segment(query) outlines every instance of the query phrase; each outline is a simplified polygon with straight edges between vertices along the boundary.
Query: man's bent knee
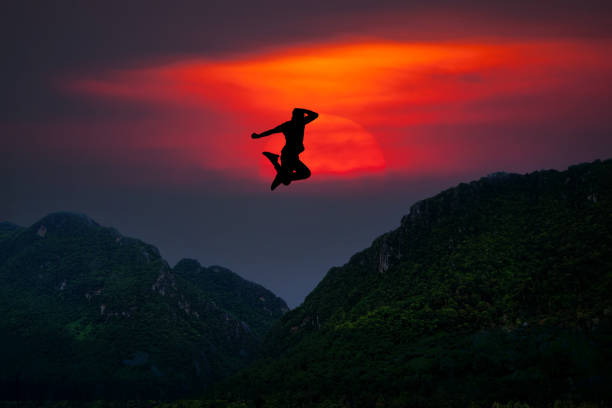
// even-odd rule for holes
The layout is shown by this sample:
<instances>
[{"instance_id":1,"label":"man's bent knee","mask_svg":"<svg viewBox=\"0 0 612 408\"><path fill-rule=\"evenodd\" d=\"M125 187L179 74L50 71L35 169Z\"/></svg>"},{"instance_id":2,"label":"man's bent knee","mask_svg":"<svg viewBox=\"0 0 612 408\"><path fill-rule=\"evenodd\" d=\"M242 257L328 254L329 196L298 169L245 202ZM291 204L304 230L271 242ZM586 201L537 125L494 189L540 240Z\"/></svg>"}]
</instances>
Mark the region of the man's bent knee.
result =
<instances>
[{"instance_id":1,"label":"man's bent knee","mask_svg":"<svg viewBox=\"0 0 612 408\"><path fill-rule=\"evenodd\" d=\"M312 175L311 174L310 170L306 169L302 169L298 171L296 171L293 175L293 179L296 180L300 180L308 178Z\"/></svg>"}]
</instances>

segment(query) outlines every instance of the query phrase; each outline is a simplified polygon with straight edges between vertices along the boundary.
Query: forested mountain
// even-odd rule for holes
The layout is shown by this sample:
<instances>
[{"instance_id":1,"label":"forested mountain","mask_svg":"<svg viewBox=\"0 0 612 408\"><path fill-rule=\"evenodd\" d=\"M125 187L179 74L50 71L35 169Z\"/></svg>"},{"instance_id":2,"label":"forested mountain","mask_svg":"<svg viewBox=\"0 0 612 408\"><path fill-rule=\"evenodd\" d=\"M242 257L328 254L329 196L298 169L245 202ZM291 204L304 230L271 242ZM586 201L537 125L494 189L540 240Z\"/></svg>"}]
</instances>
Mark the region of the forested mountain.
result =
<instances>
[{"instance_id":1,"label":"forested mountain","mask_svg":"<svg viewBox=\"0 0 612 408\"><path fill-rule=\"evenodd\" d=\"M172 269L176 274L194 284L200 290L205 292L209 299L225 310L230 310L234 316L249 323L250 328L256 336L263 337L273 324L277 322L284 313L288 312L288 308L285 302L260 285L245 280L228 269L218 266L213 266L206 268L201 266L198 261L191 259L183 259Z\"/></svg>"},{"instance_id":2,"label":"forested mountain","mask_svg":"<svg viewBox=\"0 0 612 408\"><path fill-rule=\"evenodd\" d=\"M345 266L332 268L300 307L286 314L272 330L265 343L266 357L218 388L214 398L248 401L259 406L336 406L359 407L386 406L490 406L495 401L524 400L536 405L558 400L612 401L612 240L612 159L574 166L565 171L540 171L525 175L498 173L448 190L413 205L397 229L376 238L371 247L354 255Z\"/></svg>"},{"instance_id":3,"label":"forested mountain","mask_svg":"<svg viewBox=\"0 0 612 408\"><path fill-rule=\"evenodd\" d=\"M156 248L141 241L123 236L113 229L102 227L85 215L66 213L57 213L46 216L27 229L6 222L0 224L0 316L0 393L3 399L67 399L168 398L201 395L210 383L243 367L252 360L266 330L288 310L284 302L263 287L244 280L229 270L218 267L203 268L194 260L180 260L174 271L161 257Z\"/></svg>"}]
</instances>

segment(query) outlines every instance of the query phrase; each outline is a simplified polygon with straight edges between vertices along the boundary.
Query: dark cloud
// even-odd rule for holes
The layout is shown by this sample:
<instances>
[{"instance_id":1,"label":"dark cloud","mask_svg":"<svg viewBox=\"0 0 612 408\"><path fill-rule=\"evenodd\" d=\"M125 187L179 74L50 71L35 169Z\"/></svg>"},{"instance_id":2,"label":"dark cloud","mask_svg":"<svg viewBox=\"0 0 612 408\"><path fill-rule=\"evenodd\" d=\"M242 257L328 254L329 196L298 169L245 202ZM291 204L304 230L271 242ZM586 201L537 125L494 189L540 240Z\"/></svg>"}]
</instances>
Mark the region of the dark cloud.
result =
<instances>
[{"instance_id":1,"label":"dark cloud","mask_svg":"<svg viewBox=\"0 0 612 408\"><path fill-rule=\"evenodd\" d=\"M222 53L243 52L256 48L348 35L400 37L410 40L453 40L476 36L505 36L514 37L545 36L590 36L609 37L612 31L609 24L612 6L606 1L559 1L543 2L521 1L441 1L433 3L418 1L341 1L308 3L281 1L236 2L218 1L112 1L98 2L60 1L3 1L0 17L0 50L3 56L2 73L0 77L0 121L26 120L41 115L45 117L79 106L79 102L57 94L52 81L57 75L109 67L138 63L146 59L192 54L202 55Z\"/></svg>"}]
</instances>

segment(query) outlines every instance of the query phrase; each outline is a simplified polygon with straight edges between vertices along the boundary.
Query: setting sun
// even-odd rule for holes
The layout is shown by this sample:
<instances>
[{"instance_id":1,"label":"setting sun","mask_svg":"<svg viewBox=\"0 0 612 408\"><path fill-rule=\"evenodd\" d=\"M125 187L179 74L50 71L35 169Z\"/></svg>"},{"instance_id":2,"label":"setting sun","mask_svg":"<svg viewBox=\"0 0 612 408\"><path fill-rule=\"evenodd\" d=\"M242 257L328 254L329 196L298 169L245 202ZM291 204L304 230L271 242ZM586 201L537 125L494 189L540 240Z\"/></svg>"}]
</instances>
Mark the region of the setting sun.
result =
<instances>
[{"instance_id":1,"label":"setting sun","mask_svg":"<svg viewBox=\"0 0 612 408\"><path fill-rule=\"evenodd\" d=\"M262 131L288 120L293 107L304 107L318 111L321 118L306 127L304 161L316 176L356 176L385 169L400 173L443 171L469 167L475 162L464 146L459 132L442 141L440 132L433 133L432 126L467 126L500 123L510 120L521 122L564 119L575 101L598 90L584 87L584 78L602 77L605 82L612 65L607 42L587 46L576 41L442 44L420 44L393 42L342 43L285 48L233 57L214 59L184 58L175 62L99 73L96 77L69 80L66 84L70 89L112 99L116 98L152 106L162 116L170 111L185 111L180 133L175 128L158 129L161 145L171 148L185 146L184 156L200 161L202 167L242 173L248 168L261 167L255 174L268 178L272 169L259 155L263 144L248 141L251 131ZM199 109L224 119L212 132L201 124ZM282 135L271 136L265 148L277 151L282 147ZM504 151L513 155L517 148L508 146ZM486 147L491 143L486 139L477 145ZM556 104L547 103L553 97ZM494 131L489 137L499 137Z\"/></svg>"}]
</instances>

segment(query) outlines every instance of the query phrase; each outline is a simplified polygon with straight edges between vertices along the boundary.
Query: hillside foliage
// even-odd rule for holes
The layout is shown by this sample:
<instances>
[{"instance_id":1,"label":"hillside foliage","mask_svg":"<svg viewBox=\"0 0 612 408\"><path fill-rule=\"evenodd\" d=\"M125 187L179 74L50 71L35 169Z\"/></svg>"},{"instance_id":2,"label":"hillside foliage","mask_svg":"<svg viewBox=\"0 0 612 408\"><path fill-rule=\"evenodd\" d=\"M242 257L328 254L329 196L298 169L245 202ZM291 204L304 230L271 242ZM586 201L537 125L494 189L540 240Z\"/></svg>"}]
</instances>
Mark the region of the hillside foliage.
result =
<instances>
[{"instance_id":1,"label":"hillside foliage","mask_svg":"<svg viewBox=\"0 0 612 408\"><path fill-rule=\"evenodd\" d=\"M211 383L244 367L254 358L264 332L288 310L285 303L265 288L245 280L228 270L220 267L204 268L195 260L182 260L173 271L155 247L136 239L125 237L112 228L104 228L83 214L55 213L47 216L27 229L6 223L0 224L0 352L0 399L156 399L201 395Z\"/></svg>"},{"instance_id":2,"label":"hillside foliage","mask_svg":"<svg viewBox=\"0 0 612 408\"><path fill-rule=\"evenodd\" d=\"M467 184L462 184L413 205L398 229L378 237L369 248L353 256L345 266L332 268L301 306L287 314L272 329L266 341L266 356L216 390L216 397L269 407L335 406L358 407L389 406L491 406L492 402L526 401L536 405L557 400L594 401L611 400L612 375L612 160L572 166L566 171L541 171L525 175L498 173Z\"/></svg>"}]
</instances>

